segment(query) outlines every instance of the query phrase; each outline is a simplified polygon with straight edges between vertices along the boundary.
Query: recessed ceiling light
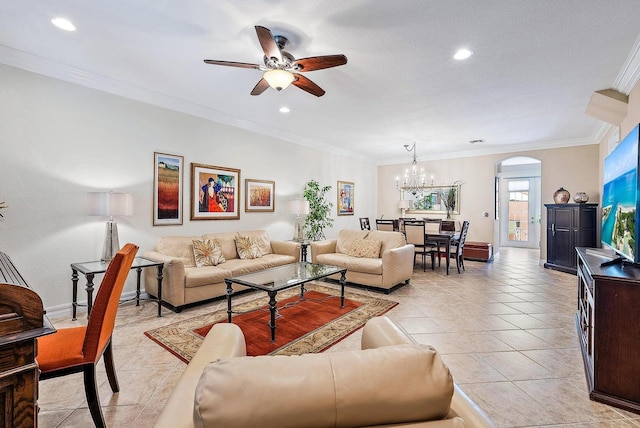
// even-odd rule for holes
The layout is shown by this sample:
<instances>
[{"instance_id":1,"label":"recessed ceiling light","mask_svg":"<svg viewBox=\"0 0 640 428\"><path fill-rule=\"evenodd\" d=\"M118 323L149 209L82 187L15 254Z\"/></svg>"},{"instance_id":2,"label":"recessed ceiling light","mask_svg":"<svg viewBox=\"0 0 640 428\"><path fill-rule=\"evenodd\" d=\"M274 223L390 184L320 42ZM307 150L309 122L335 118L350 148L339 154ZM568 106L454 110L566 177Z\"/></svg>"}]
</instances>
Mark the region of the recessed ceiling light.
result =
<instances>
[{"instance_id":1,"label":"recessed ceiling light","mask_svg":"<svg viewBox=\"0 0 640 428\"><path fill-rule=\"evenodd\" d=\"M469 58L472 54L473 56L473 51L472 51L468 49L465 48L458 50L455 54L453 58L457 60L463 60Z\"/></svg>"},{"instance_id":2,"label":"recessed ceiling light","mask_svg":"<svg viewBox=\"0 0 640 428\"><path fill-rule=\"evenodd\" d=\"M66 31L75 31L76 27L68 20L64 18L55 18L50 21L55 25L55 26Z\"/></svg>"},{"instance_id":3,"label":"recessed ceiling light","mask_svg":"<svg viewBox=\"0 0 640 428\"><path fill-rule=\"evenodd\" d=\"M282 113L289 113L290 111L290 109L288 107L284 106L279 109L279 111Z\"/></svg>"}]
</instances>

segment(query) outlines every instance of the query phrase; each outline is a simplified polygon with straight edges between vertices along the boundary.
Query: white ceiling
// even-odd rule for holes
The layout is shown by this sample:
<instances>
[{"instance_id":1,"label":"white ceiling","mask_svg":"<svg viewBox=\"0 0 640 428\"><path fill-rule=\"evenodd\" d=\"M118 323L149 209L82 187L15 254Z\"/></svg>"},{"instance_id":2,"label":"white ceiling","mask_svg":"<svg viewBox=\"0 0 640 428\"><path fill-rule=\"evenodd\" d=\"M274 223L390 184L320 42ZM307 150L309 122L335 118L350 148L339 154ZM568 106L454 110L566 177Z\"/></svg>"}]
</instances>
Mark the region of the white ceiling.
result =
<instances>
[{"instance_id":1,"label":"white ceiling","mask_svg":"<svg viewBox=\"0 0 640 428\"><path fill-rule=\"evenodd\" d=\"M627 94L637 81L640 0L376 0L248 0L226 1L204 0L7 0L0 2L0 63L10 65L306 145L329 149L349 156L366 157L379 164L403 162L411 158L402 145L417 142L419 160L594 143L603 136L608 126L584 113L593 91L612 87ZM261 64L262 52L253 26L262 25L292 40L288 49L296 58L343 53L349 58L345 66L305 73L327 93L319 99L293 86L279 93L271 89L256 97L248 95L261 76L261 71L203 64L203 58ZM49 20L60 15L71 20L78 30L70 33L55 28ZM476 53L467 61L454 61L451 56L462 46ZM283 115L278 108L288 106L292 112ZM469 144L480 138L485 143Z\"/></svg>"}]
</instances>

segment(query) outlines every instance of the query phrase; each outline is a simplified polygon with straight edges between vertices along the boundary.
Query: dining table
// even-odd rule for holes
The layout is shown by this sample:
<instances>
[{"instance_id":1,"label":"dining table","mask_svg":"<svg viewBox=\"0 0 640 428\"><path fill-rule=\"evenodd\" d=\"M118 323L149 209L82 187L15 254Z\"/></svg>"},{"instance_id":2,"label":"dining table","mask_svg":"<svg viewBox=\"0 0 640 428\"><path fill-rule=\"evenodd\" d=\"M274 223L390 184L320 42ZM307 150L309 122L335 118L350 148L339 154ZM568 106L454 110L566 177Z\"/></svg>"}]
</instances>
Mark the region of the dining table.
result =
<instances>
[{"instance_id":1,"label":"dining table","mask_svg":"<svg viewBox=\"0 0 640 428\"><path fill-rule=\"evenodd\" d=\"M442 230L437 233L426 233L426 241L438 243L438 248L441 243L445 244L446 252L446 274L449 275L450 263L451 245L457 241L460 237L460 231L444 231Z\"/></svg>"}]
</instances>

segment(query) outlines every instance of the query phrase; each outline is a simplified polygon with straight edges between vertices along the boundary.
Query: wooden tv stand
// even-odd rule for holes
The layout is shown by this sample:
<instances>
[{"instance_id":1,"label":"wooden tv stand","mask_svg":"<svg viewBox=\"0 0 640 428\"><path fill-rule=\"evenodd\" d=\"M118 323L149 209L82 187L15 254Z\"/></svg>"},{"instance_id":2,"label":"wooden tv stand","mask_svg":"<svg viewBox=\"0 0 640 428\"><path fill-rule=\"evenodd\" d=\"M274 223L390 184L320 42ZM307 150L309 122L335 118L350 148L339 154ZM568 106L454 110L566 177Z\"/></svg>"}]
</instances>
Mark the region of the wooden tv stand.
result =
<instances>
[{"instance_id":1,"label":"wooden tv stand","mask_svg":"<svg viewBox=\"0 0 640 428\"><path fill-rule=\"evenodd\" d=\"M583 357L590 399L634 412L640 414L640 359L637 354L640 347L640 326L638 319L640 304L640 267L620 264L615 264L604 267L600 265L613 257L612 251L592 248L577 248L578 307L576 317L576 324Z\"/></svg>"}]
</instances>

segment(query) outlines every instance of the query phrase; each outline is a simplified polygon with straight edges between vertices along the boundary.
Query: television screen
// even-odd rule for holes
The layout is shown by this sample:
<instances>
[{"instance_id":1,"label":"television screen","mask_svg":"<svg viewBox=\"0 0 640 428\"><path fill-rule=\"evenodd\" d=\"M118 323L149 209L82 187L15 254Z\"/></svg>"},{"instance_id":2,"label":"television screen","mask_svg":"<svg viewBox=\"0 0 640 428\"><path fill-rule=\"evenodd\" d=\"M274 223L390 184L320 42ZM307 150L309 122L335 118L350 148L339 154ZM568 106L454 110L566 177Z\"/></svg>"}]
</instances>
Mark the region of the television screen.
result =
<instances>
[{"instance_id":1,"label":"television screen","mask_svg":"<svg viewBox=\"0 0 640 428\"><path fill-rule=\"evenodd\" d=\"M639 262L636 229L638 197L638 162L639 126L636 126L615 148L604 160L601 240L604 245L612 249L625 258L635 263Z\"/></svg>"}]
</instances>

